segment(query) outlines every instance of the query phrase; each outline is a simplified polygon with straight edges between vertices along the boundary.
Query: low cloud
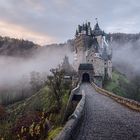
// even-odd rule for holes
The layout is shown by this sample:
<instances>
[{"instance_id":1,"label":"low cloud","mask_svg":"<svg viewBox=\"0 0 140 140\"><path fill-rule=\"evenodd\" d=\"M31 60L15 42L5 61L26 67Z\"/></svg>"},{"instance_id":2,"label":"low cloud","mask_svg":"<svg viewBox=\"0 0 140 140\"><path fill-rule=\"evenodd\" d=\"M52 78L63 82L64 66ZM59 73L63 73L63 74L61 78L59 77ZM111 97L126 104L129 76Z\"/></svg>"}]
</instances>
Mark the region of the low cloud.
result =
<instances>
[{"instance_id":1,"label":"low cloud","mask_svg":"<svg viewBox=\"0 0 140 140\"><path fill-rule=\"evenodd\" d=\"M121 72L125 74L130 78L138 74L140 74L140 58L139 56L140 52L140 48L139 46L140 40L138 40L137 43L127 43L122 45L120 44L112 44L114 45L113 52L113 64L115 67L116 68Z\"/></svg>"},{"instance_id":2,"label":"low cloud","mask_svg":"<svg viewBox=\"0 0 140 140\"><path fill-rule=\"evenodd\" d=\"M73 55L66 45L64 49L64 47L52 47L54 46L46 48L45 47L40 49L36 52L35 51L34 55L29 58L23 58L7 56L0 56L0 78L0 87L4 86L15 86L24 76L28 78L27 79L30 77L30 73L33 71L49 74L51 68L55 68L60 64L61 64L65 55L67 55L68 56L71 63L72 63L73 59Z\"/></svg>"}]
</instances>

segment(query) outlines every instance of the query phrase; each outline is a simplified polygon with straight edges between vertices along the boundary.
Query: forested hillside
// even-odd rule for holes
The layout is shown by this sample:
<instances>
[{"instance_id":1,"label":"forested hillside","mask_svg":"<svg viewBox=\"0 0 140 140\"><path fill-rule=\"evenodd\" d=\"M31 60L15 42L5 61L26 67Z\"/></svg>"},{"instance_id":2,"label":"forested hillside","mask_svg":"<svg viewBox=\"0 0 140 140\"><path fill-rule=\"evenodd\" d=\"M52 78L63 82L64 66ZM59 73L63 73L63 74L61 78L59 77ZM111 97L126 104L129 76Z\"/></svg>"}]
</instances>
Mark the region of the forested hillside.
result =
<instances>
[{"instance_id":1,"label":"forested hillside","mask_svg":"<svg viewBox=\"0 0 140 140\"><path fill-rule=\"evenodd\" d=\"M41 88L40 86L40 90L30 97L26 99L22 99L22 101L20 101L6 107L0 106L0 139L5 138L3 139L12 140L20 139L39 140L37 139L44 140L49 135L50 140L56 136L56 132L55 131L59 132L61 129L64 119L64 115L67 103L72 87L72 83L71 79L67 80L64 79L65 71L64 69L52 69L51 71L51 75L48 76L44 86ZM48 132L51 130L51 133Z\"/></svg>"},{"instance_id":2,"label":"forested hillside","mask_svg":"<svg viewBox=\"0 0 140 140\"><path fill-rule=\"evenodd\" d=\"M26 56L30 54L32 50L33 50L39 47L39 45L33 43L33 42L21 39L17 39L6 37L4 37L0 36L0 55L16 56Z\"/></svg>"},{"instance_id":3,"label":"forested hillside","mask_svg":"<svg viewBox=\"0 0 140 140\"><path fill-rule=\"evenodd\" d=\"M133 43L138 43L138 42L140 38L140 33L134 34L119 33L118 33L113 33L108 35L112 36L113 41L119 44Z\"/></svg>"}]
</instances>

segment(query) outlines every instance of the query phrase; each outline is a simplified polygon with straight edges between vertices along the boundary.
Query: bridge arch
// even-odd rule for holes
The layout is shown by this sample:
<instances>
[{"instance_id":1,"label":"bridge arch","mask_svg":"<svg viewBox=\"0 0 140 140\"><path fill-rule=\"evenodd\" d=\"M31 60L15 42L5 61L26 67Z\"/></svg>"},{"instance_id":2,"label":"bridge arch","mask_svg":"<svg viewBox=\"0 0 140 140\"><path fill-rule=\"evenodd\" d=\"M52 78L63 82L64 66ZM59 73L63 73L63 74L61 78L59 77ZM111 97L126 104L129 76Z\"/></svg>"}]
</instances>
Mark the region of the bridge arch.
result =
<instances>
[{"instance_id":1,"label":"bridge arch","mask_svg":"<svg viewBox=\"0 0 140 140\"><path fill-rule=\"evenodd\" d=\"M90 75L87 73L83 73L82 78L82 82L90 82Z\"/></svg>"}]
</instances>

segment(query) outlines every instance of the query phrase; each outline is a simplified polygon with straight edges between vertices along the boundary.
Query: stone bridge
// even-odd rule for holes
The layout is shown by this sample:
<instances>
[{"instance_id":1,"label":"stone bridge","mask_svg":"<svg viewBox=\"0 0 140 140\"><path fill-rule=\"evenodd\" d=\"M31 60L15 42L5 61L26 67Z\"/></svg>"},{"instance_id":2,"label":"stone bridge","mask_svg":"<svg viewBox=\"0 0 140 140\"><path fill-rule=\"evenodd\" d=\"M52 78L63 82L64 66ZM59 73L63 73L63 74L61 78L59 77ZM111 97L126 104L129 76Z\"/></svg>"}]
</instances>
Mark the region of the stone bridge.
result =
<instances>
[{"instance_id":1,"label":"stone bridge","mask_svg":"<svg viewBox=\"0 0 140 140\"><path fill-rule=\"evenodd\" d=\"M81 96L80 100L75 110L64 127L64 128L61 132L56 138L55 140L140 140L140 105L138 102L121 97L107 91L97 86L93 83L92 84L93 79L92 74L92 69L89 65L90 70L88 71L81 66L80 79L79 79L81 83L77 88L73 90L71 95L70 98L69 103L74 99L73 97L78 95L82 95Z\"/></svg>"}]
</instances>

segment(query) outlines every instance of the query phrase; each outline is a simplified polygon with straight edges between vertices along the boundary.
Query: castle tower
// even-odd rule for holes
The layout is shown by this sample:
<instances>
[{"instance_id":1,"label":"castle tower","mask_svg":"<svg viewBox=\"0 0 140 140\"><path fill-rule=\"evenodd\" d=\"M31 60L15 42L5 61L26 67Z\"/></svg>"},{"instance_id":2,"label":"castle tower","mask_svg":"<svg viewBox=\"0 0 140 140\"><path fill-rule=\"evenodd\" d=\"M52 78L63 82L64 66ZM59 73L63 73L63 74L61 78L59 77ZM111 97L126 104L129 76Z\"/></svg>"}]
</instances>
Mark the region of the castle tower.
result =
<instances>
[{"instance_id":1,"label":"castle tower","mask_svg":"<svg viewBox=\"0 0 140 140\"><path fill-rule=\"evenodd\" d=\"M94 76L97 77L102 77L104 78L107 74L110 79L112 76L112 65L111 56L112 54L110 45L106 38L106 36L105 32L100 29L97 19L96 18L96 23L92 31L92 28L91 30L90 22L80 25L78 25L78 30L77 28L76 33L74 43L77 56L77 69L80 63L88 63L93 65L94 69Z\"/></svg>"},{"instance_id":2,"label":"castle tower","mask_svg":"<svg viewBox=\"0 0 140 140\"><path fill-rule=\"evenodd\" d=\"M86 63L86 52L91 45L92 43L92 34L90 24L90 22L84 24L83 22L83 25L78 25L78 29L76 30L75 41L74 39L74 44L77 55L77 66L78 64L77 68L78 67L80 63Z\"/></svg>"}]
</instances>

